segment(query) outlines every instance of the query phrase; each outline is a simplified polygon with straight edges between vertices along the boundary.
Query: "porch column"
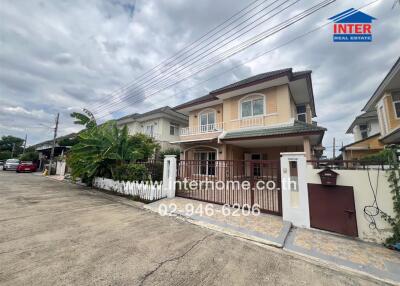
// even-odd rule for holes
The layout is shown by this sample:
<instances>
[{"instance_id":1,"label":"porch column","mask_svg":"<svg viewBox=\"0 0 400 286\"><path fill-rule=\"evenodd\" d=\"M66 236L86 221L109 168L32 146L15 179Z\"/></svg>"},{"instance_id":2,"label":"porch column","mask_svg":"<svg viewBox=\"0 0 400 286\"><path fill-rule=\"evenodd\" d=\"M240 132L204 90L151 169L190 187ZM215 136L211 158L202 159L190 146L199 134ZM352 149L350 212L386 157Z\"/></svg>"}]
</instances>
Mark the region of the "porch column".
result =
<instances>
[{"instance_id":1,"label":"porch column","mask_svg":"<svg viewBox=\"0 0 400 286\"><path fill-rule=\"evenodd\" d=\"M165 155L163 173L163 192L166 193L167 198L174 198L175 196L176 180L177 170L176 159L176 155Z\"/></svg>"},{"instance_id":2,"label":"porch column","mask_svg":"<svg viewBox=\"0 0 400 286\"><path fill-rule=\"evenodd\" d=\"M308 191L306 180L306 156L305 152L292 152L288 153L281 153L281 176L282 198L282 212L283 220L290 221L294 226L310 228L310 225Z\"/></svg>"},{"instance_id":3,"label":"porch column","mask_svg":"<svg viewBox=\"0 0 400 286\"><path fill-rule=\"evenodd\" d=\"M303 148L305 153L306 159L307 160L312 160L311 147L310 141L309 137L304 137L303 140Z\"/></svg>"}]
</instances>

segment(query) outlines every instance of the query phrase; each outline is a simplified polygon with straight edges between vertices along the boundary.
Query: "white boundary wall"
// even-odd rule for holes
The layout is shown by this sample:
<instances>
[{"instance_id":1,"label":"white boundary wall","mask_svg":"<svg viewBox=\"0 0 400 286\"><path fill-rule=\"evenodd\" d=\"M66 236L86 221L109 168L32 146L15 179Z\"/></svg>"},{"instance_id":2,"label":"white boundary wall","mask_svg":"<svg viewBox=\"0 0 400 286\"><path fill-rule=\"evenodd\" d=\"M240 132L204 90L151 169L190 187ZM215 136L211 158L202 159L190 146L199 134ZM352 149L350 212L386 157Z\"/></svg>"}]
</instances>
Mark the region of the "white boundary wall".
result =
<instances>
[{"instance_id":1,"label":"white boundary wall","mask_svg":"<svg viewBox=\"0 0 400 286\"><path fill-rule=\"evenodd\" d=\"M391 234L390 227L381 217L380 215L375 216L377 226L380 230L370 230L368 218L364 214L364 207L373 204L374 200L368 177L368 171L369 173L372 185L375 190L377 180L378 170L333 170L339 174L337 178L337 185L352 186L354 190L354 195L358 233L359 238L363 240L380 243L384 241ZM379 171L377 199L378 205L380 209L390 215L394 216L392 195L390 191L389 183L387 179L387 171ZM307 165L307 183L311 183L320 184L321 182L318 172L322 169L313 169L313 165Z\"/></svg>"}]
</instances>

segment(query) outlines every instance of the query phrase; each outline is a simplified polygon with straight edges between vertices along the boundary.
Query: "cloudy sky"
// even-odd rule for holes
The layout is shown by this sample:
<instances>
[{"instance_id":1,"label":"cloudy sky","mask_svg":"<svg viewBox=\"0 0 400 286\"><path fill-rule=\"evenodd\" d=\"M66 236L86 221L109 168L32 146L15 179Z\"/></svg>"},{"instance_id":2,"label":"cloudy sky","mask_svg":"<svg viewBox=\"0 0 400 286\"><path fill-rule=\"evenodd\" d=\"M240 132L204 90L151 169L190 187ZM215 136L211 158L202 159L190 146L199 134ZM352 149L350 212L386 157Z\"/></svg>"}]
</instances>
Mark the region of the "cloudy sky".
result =
<instances>
[{"instance_id":1,"label":"cloudy sky","mask_svg":"<svg viewBox=\"0 0 400 286\"><path fill-rule=\"evenodd\" d=\"M208 58L203 54L196 63L189 64L189 57L184 65L185 54L181 56L179 66L172 65L173 71L159 74L166 66L158 66L156 74L143 75L146 71L168 59L253 1L211 0L130 0L47 1L0 0L0 136L9 134L22 137L28 134L28 145L52 138L51 129L56 113L60 112L60 136L77 130L68 114L84 107L94 111L100 121L136 112L142 112L166 105L172 106L205 94L214 89L255 74L276 69L291 67L295 70L309 69L313 71L312 77L319 125L329 128L324 140L328 151L332 152L332 138L336 137L338 144L351 142L352 137L344 133L400 54L400 5L393 7L394 0L377 1L361 10L377 18L373 25L373 43L332 43L332 26L328 25L296 40L295 38L328 22L327 18L350 8L359 8L375 1L352 1L338 0L307 18L209 68L197 73L201 67L207 67L212 59L220 59L232 48L322 1L307 1L259 0L250 20L239 25L245 18L235 21L237 26L228 33L203 43L210 49L214 43L214 53ZM288 8L273 17L271 12L262 18L262 11L267 12L280 4ZM257 26L246 33L245 24ZM231 41L234 35L242 35Z\"/></svg>"}]
</instances>

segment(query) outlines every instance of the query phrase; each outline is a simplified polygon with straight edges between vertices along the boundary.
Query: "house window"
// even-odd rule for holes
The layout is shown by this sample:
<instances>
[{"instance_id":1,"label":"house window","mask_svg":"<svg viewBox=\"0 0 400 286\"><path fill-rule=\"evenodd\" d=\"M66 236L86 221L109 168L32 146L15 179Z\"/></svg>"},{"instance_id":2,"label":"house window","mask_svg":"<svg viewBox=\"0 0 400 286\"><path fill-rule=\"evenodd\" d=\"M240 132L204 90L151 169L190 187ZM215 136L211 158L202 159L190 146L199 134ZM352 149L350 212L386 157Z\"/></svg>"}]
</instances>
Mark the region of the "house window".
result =
<instances>
[{"instance_id":1,"label":"house window","mask_svg":"<svg viewBox=\"0 0 400 286\"><path fill-rule=\"evenodd\" d=\"M178 129L179 129L177 125L173 124L170 124L170 135L178 135Z\"/></svg>"},{"instance_id":2,"label":"house window","mask_svg":"<svg viewBox=\"0 0 400 286\"><path fill-rule=\"evenodd\" d=\"M243 118L248 117L259 116L264 114L264 98L261 96L252 96L254 97L246 98L242 101L241 102L241 117Z\"/></svg>"},{"instance_id":3,"label":"house window","mask_svg":"<svg viewBox=\"0 0 400 286\"><path fill-rule=\"evenodd\" d=\"M368 137L368 125L366 124L363 124L359 125L359 126L362 139L364 139Z\"/></svg>"},{"instance_id":4,"label":"house window","mask_svg":"<svg viewBox=\"0 0 400 286\"><path fill-rule=\"evenodd\" d=\"M306 106L304 105L298 105L300 106L296 106L297 116L297 120L304 122L306 122L307 118L306 117Z\"/></svg>"},{"instance_id":5,"label":"house window","mask_svg":"<svg viewBox=\"0 0 400 286\"><path fill-rule=\"evenodd\" d=\"M200 114L200 132L206 132L215 130L215 122L216 120L215 111L205 111Z\"/></svg>"},{"instance_id":6,"label":"house window","mask_svg":"<svg viewBox=\"0 0 400 286\"><path fill-rule=\"evenodd\" d=\"M147 125L146 128L145 133L149 136L153 137L154 133L154 125Z\"/></svg>"},{"instance_id":7,"label":"house window","mask_svg":"<svg viewBox=\"0 0 400 286\"><path fill-rule=\"evenodd\" d=\"M215 175L215 166L216 152L214 151L199 151L201 152L196 152L194 153L195 161L196 159L198 163L197 166L197 174L204 175Z\"/></svg>"},{"instance_id":8,"label":"house window","mask_svg":"<svg viewBox=\"0 0 400 286\"><path fill-rule=\"evenodd\" d=\"M400 118L400 92L396 92L392 94L392 99L394 107L395 113L397 118Z\"/></svg>"},{"instance_id":9,"label":"house window","mask_svg":"<svg viewBox=\"0 0 400 286\"><path fill-rule=\"evenodd\" d=\"M378 107L377 114L378 112L378 117L381 129L381 135L383 136L388 132L388 128L387 127L385 115L383 105L381 105Z\"/></svg>"}]
</instances>

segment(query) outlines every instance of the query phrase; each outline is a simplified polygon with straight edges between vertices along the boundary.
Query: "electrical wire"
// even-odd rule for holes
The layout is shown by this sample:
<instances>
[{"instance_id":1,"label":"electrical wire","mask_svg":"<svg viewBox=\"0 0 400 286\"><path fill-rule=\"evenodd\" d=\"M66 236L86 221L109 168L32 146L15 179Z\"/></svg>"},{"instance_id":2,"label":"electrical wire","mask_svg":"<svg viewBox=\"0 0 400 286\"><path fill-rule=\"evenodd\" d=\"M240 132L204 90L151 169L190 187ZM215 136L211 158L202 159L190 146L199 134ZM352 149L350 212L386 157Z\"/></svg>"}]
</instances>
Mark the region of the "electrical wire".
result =
<instances>
[{"instance_id":1,"label":"electrical wire","mask_svg":"<svg viewBox=\"0 0 400 286\"><path fill-rule=\"evenodd\" d=\"M123 99L130 97L130 93L137 91L140 91L146 88L154 87L161 83L156 80L166 81L164 80L174 76L176 77L178 73L189 68L195 63L205 59L220 49L226 48L227 45L240 38L262 24L278 15L280 13L297 3L301 0L296 0L276 13L253 26L243 32L243 30L274 11L292 0L285 0L285 1L272 9L266 12L247 25L235 31L240 25L246 22L248 19L240 23L224 34L220 36L213 42L205 46L206 50L202 51L203 47L191 53L181 61L171 66L168 66L167 69L136 86L135 86L133 90L128 90L128 94L124 95ZM274 0L271 4L259 11L254 15L252 17L270 7L281 0ZM226 35L232 31L236 32L229 36L231 38L225 38ZM97 107L94 111L95 113L99 113L99 109L103 107ZM117 104L122 102L120 100ZM101 106L107 105L106 103ZM198 54L195 52L201 52ZM211 47L207 46L211 45Z\"/></svg>"},{"instance_id":2,"label":"electrical wire","mask_svg":"<svg viewBox=\"0 0 400 286\"><path fill-rule=\"evenodd\" d=\"M378 198L378 194L379 180L380 169L378 169L377 174L375 191L372 184L369 169L369 167L367 167L367 171L369 184L372 192L373 197L373 201L371 205L369 205L365 206L363 210L364 212L364 216L367 220L369 223L369 228L373 230L380 230L377 225L375 217L379 215L382 212L379 207L377 199Z\"/></svg>"},{"instance_id":3,"label":"electrical wire","mask_svg":"<svg viewBox=\"0 0 400 286\"><path fill-rule=\"evenodd\" d=\"M336 0L329 0L327 1L323 1L316 5L300 13L286 21L283 22L255 36L245 42L230 49L229 55L223 57L217 56L215 61L210 64L203 65L200 69L195 72L168 86L162 89L168 88L179 83L188 78L218 63L223 61L232 56L255 44L264 39L294 24L306 17L316 12L326 6L334 2ZM150 95L143 97L145 98L161 91L162 90L158 90ZM125 107L117 110L121 110L127 108ZM108 115L105 115L100 117L102 118ZM143 98L139 99L142 100Z\"/></svg>"},{"instance_id":4,"label":"electrical wire","mask_svg":"<svg viewBox=\"0 0 400 286\"><path fill-rule=\"evenodd\" d=\"M178 59L189 51L196 47L200 44L204 43L204 40L208 40L222 31L226 28L233 23L251 12L269 0L265 0L260 3L246 12L237 19L232 21L231 20L256 3L261 0L255 0L243 8L215 27L210 30L200 37L183 48L174 55L164 60L160 63L139 76L138 78L113 91L108 95L111 96L115 94L115 93L119 93L128 88L139 82L144 78L147 78L147 75L151 74L151 72L154 72L169 65ZM247 20L252 17L245 19ZM107 102L107 99L104 101Z\"/></svg>"}]
</instances>

